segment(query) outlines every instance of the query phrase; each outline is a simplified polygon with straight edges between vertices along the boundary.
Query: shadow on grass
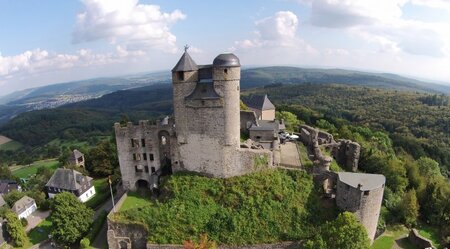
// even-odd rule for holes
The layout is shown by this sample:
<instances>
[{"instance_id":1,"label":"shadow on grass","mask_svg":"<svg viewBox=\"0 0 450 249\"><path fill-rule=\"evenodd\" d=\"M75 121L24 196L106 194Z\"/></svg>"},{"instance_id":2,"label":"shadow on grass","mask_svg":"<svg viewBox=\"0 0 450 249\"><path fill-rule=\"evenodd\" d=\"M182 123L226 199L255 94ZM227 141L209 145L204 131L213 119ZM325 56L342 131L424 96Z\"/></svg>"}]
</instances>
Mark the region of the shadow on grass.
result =
<instances>
[{"instance_id":1,"label":"shadow on grass","mask_svg":"<svg viewBox=\"0 0 450 249\"><path fill-rule=\"evenodd\" d=\"M407 237L403 237L403 238L398 239L395 241L398 247L405 249L421 249L415 246L409 241Z\"/></svg>"}]
</instances>

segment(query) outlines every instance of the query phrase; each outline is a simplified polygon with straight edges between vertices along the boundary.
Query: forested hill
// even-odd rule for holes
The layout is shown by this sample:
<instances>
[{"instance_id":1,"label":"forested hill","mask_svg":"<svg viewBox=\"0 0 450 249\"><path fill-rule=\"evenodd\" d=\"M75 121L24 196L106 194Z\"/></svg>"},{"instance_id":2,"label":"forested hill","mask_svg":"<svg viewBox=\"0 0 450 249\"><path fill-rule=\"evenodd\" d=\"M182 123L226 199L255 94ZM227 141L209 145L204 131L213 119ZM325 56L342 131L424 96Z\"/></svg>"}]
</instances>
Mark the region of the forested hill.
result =
<instances>
[{"instance_id":1,"label":"forested hill","mask_svg":"<svg viewBox=\"0 0 450 249\"><path fill-rule=\"evenodd\" d=\"M443 95L380 89L365 87L338 85L303 84L279 87L253 89L245 93L267 94L279 110L286 110L295 114L302 120L311 125L320 126L321 120L325 120L334 126L339 127L343 125L363 126L368 127L376 131L380 131L388 134L397 148L405 151L416 158L423 156L428 156L436 160L450 173L450 97Z\"/></svg>"},{"instance_id":2,"label":"forested hill","mask_svg":"<svg viewBox=\"0 0 450 249\"><path fill-rule=\"evenodd\" d=\"M402 90L415 91L422 91L438 93L450 94L450 85L444 85L429 83L408 78L393 74L379 73L371 73L358 71L338 69L318 69L290 67L277 67L268 67L248 69L242 71L241 80L241 84L243 88L257 87L265 85L278 84L299 84L303 83L332 84L336 83L340 84L364 86Z\"/></svg>"},{"instance_id":3,"label":"forested hill","mask_svg":"<svg viewBox=\"0 0 450 249\"><path fill-rule=\"evenodd\" d=\"M136 88L145 92L149 89L153 89L151 85L165 86L170 89L170 72L168 71L122 77L93 79L89 80L51 85L17 92L0 98L0 125L19 114L27 111L54 108L69 103L77 103L89 99L95 99L106 94L119 90ZM442 85L424 82L391 74L379 74L337 69L317 69L290 67L261 67L261 68L242 69L241 80L241 88L245 89L264 86L270 87L282 85L311 83L316 84L340 84L366 86L411 91L450 94L450 85ZM117 95L112 95L98 101L88 101L81 106L106 103L113 97L121 95L120 91ZM114 102L116 107L122 100ZM139 95L138 91L129 93ZM138 88L150 85L150 88ZM133 99L140 100L139 96ZM135 101L133 100L123 100L124 101Z\"/></svg>"}]
</instances>

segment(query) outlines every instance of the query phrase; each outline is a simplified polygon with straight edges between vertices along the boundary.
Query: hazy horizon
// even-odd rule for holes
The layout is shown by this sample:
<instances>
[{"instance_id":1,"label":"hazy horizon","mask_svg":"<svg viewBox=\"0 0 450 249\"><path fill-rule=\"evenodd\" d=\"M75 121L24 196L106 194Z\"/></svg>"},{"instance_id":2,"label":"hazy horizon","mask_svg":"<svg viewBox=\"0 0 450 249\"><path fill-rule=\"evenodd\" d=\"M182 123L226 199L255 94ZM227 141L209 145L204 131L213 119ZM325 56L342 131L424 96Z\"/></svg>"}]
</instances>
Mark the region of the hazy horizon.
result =
<instances>
[{"instance_id":1,"label":"hazy horizon","mask_svg":"<svg viewBox=\"0 0 450 249\"><path fill-rule=\"evenodd\" d=\"M441 84L450 84L450 2L439 0L353 0L349 1L311 0L290 0L284 1L268 0L230 1L207 4L203 1L170 1L106 0L54 1L45 0L31 9L27 1L1 2L0 6L4 13L0 18L3 23L9 23L0 32L0 96L16 91L47 85L103 77L109 77L171 69L181 56L185 43L190 45L189 53L198 64L210 64L215 56L224 51L230 51L239 56L243 65L267 66L272 65L321 68L338 68L369 72L390 73L429 82Z\"/></svg>"}]
</instances>

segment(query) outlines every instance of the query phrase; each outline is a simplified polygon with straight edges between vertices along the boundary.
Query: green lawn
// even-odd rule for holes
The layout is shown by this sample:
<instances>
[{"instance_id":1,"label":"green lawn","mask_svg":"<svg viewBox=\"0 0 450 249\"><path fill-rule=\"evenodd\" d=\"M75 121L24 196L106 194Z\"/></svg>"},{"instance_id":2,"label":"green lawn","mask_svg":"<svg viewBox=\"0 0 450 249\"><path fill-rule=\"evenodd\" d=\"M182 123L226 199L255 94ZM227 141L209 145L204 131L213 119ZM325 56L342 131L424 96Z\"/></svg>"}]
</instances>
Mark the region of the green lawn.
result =
<instances>
[{"instance_id":1,"label":"green lawn","mask_svg":"<svg viewBox=\"0 0 450 249\"><path fill-rule=\"evenodd\" d=\"M59 162L55 159L49 159L47 160L37 161L33 163L29 166L20 166L15 169L12 171L13 175L18 177L21 178L27 178L29 177L37 172L38 168L43 167L48 167L52 169L54 169L58 168L59 164Z\"/></svg>"},{"instance_id":2,"label":"green lawn","mask_svg":"<svg viewBox=\"0 0 450 249\"><path fill-rule=\"evenodd\" d=\"M124 211L135 208L142 207L146 206L151 204L150 197L150 192L142 191L138 192L129 192L127 197L125 201L122 206L121 206L119 211Z\"/></svg>"},{"instance_id":3,"label":"green lawn","mask_svg":"<svg viewBox=\"0 0 450 249\"><path fill-rule=\"evenodd\" d=\"M309 159L308 154L308 152L306 146L303 145L303 143L297 143L301 164L302 164L304 168L312 167L313 166L313 162Z\"/></svg>"},{"instance_id":4,"label":"green lawn","mask_svg":"<svg viewBox=\"0 0 450 249\"><path fill-rule=\"evenodd\" d=\"M394 238L390 236L380 236L380 237L376 239L370 248L373 249L391 249L394 244Z\"/></svg>"},{"instance_id":5,"label":"green lawn","mask_svg":"<svg viewBox=\"0 0 450 249\"><path fill-rule=\"evenodd\" d=\"M396 225L392 226L388 226L386 230L381 236L376 239L370 248L371 249L391 249L395 242L395 240L399 239L408 235L408 231L409 232L407 228L401 225ZM402 240L401 242L400 240L400 244L404 249L408 249L415 248L410 245L409 241Z\"/></svg>"},{"instance_id":6,"label":"green lawn","mask_svg":"<svg viewBox=\"0 0 450 249\"><path fill-rule=\"evenodd\" d=\"M16 141L10 141L1 145L0 146L0 151L14 151L22 147L22 144Z\"/></svg>"},{"instance_id":7,"label":"green lawn","mask_svg":"<svg viewBox=\"0 0 450 249\"><path fill-rule=\"evenodd\" d=\"M428 225L424 224L420 224L416 229L418 230L419 234L428 239L430 239L435 247L440 248L439 237L438 231L436 231L436 229Z\"/></svg>"},{"instance_id":8,"label":"green lawn","mask_svg":"<svg viewBox=\"0 0 450 249\"><path fill-rule=\"evenodd\" d=\"M29 239L31 244L37 244L47 239L48 239L48 235L50 234L52 227L52 223L50 217L48 217L43 221L36 227L31 230L28 234Z\"/></svg>"}]
</instances>

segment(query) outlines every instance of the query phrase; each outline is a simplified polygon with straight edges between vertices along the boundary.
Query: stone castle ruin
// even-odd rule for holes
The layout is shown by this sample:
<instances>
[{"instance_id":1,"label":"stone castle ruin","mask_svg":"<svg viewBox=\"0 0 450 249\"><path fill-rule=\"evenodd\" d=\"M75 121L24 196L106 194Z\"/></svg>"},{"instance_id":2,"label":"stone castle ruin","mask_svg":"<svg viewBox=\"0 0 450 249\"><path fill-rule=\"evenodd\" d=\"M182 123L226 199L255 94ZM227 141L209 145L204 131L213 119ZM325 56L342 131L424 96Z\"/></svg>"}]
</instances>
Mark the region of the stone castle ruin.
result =
<instances>
[{"instance_id":1,"label":"stone castle ruin","mask_svg":"<svg viewBox=\"0 0 450 249\"><path fill-rule=\"evenodd\" d=\"M118 123L114 124L123 187L125 191L141 188L158 189L159 179L161 175L168 175L178 171L191 171L210 177L227 178L275 167L281 162L279 131L286 129L283 120L275 120L275 107L266 96L252 97L246 101L251 111L240 111L240 61L234 54L226 53L218 55L211 65L197 65L186 50L172 70L173 99L174 117L167 117L158 122L141 121L137 124L129 123L122 125ZM300 140L308 148L308 156L313 162L313 170L314 180L323 186L326 196L335 199L338 208L355 213L367 230L370 239L374 240L384 189L385 177L381 175L329 171L333 159L346 170L357 172L361 146L349 140L335 140L332 135L309 126L301 125ZM108 242L111 248L153 248L145 244L145 232L138 226L116 223L108 218ZM241 132L247 132L249 140L241 142ZM170 248L162 246L154 248ZM329 153L321 151L326 149ZM282 246L278 248L289 248Z\"/></svg>"},{"instance_id":2,"label":"stone castle ruin","mask_svg":"<svg viewBox=\"0 0 450 249\"><path fill-rule=\"evenodd\" d=\"M241 175L273 166L273 155L270 150L259 147L245 145L241 146L240 137L240 61L234 54L228 53L218 55L214 60L212 65L197 65L186 50L172 71L174 118L167 118L161 122L153 124L147 121L140 121L138 125L129 123L123 128L119 123L115 123L115 129L118 151L118 155L124 188L128 190L135 190L138 186L149 187L156 185L158 177L151 176L178 171L191 171L214 177L229 177ZM261 161L265 161L268 165L259 165ZM265 160L256 160L263 157Z\"/></svg>"},{"instance_id":3,"label":"stone castle ruin","mask_svg":"<svg viewBox=\"0 0 450 249\"><path fill-rule=\"evenodd\" d=\"M301 140L307 147L310 159L313 161L313 173L315 182L322 184L325 194L330 198L335 198L337 206L342 210L354 213L366 229L369 237L372 242L375 236L381 207L385 184L385 179L384 175L374 174L352 173L357 171L360 152L360 145L353 141L341 139L335 141L332 135L314 128L303 124L300 128L301 133L300 136ZM330 166L333 159L344 168L354 172L336 172L330 171ZM330 151L332 157L323 154L321 147Z\"/></svg>"}]
</instances>

